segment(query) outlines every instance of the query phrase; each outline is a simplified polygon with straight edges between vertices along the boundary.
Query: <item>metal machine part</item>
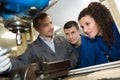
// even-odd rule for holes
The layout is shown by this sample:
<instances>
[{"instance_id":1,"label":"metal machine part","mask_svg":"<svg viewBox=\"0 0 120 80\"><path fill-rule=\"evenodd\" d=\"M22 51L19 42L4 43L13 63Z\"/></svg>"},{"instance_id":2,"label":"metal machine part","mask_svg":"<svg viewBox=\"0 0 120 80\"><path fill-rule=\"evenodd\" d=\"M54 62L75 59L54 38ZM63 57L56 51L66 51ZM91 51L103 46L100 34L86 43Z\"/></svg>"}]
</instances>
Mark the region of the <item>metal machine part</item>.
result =
<instances>
[{"instance_id":1,"label":"metal machine part","mask_svg":"<svg viewBox=\"0 0 120 80\"><path fill-rule=\"evenodd\" d=\"M13 1L9 0L0 0L0 16L1 16L3 20L0 20L0 23L4 23L5 27L6 28L16 34L16 42L18 46L22 44L22 42L24 43L24 40L23 42L22 40L22 36L21 34L27 31L29 31L31 26L30 27L31 21L31 20L33 17L38 11L41 12L43 11L44 12L55 4L58 0L28 0L30 1L26 0L11 0Z\"/></svg>"},{"instance_id":2,"label":"metal machine part","mask_svg":"<svg viewBox=\"0 0 120 80\"><path fill-rule=\"evenodd\" d=\"M22 37L21 33L26 32L30 30L30 21L17 18L11 18L13 19L8 19L4 21L4 24L6 28L14 33L16 33L16 41L17 45L21 45L22 43Z\"/></svg>"},{"instance_id":3,"label":"metal machine part","mask_svg":"<svg viewBox=\"0 0 120 80\"><path fill-rule=\"evenodd\" d=\"M70 61L68 60L61 60L63 61L48 62L41 62L41 61L37 63L34 63L32 64L17 70L18 71L14 71L10 79L11 80L61 80L61 77L63 77L67 75L70 67Z\"/></svg>"},{"instance_id":4,"label":"metal machine part","mask_svg":"<svg viewBox=\"0 0 120 80\"><path fill-rule=\"evenodd\" d=\"M68 75L72 75L81 74L89 73L101 70L109 69L113 68L120 67L120 61L116 61L114 62L106 63L98 65L87 67L78 69L70 70L68 74Z\"/></svg>"},{"instance_id":5,"label":"metal machine part","mask_svg":"<svg viewBox=\"0 0 120 80\"><path fill-rule=\"evenodd\" d=\"M70 80L68 79L73 80L89 80L89 78L89 77L91 78L91 75L92 77L94 72L94 74L96 73L103 72L101 71L106 71L110 72L112 71L108 71L112 69L112 70L116 69L114 70L120 70L120 61L113 62L109 63L102 64L100 65L92 66L84 68L77 69L71 70L69 70L69 66L70 66L69 60L64 60L66 61L49 62L43 62L41 65L41 62L35 63L32 64L18 70L14 72L11 78L9 79L12 80ZM106 79L106 77L103 77L103 79L91 79L90 80L119 80L120 78L119 76L116 77L116 75L114 76L113 74L114 78L112 76L111 78L112 74L109 79L108 78ZM117 71L118 73L116 73L117 75L120 73ZM107 74L109 74L108 72Z\"/></svg>"},{"instance_id":6,"label":"metal machine part","mask_svg":"<svg viewBox=\"0 0 120 80\"><path fill-rule=\"evenodd\" d=\"M30 1L26 0L22 0L24 1L18 0L11 0L13 1L9 0L0 0L0 11L1 9L0 13L0 17L1 15L4 21L4 24L6 28L14 33L16 33L16 41L17 45L21 45L22 43L22 38L21 34L29 30L31 26L30 27L31 22L28 21L30 21L32 16L34 16L34 14L38 11L40 11L47 7L49 5L49 1L51 0L36 0L38 1L34 0L28 0ZM33 9L34 6L36 9Z\"/></svg>"},{"instance_id":7,"label":"metal machine part","mask_svg":"<svg viewBox=\"0 0 120 80\"><path fill-rule=\"evenodd\" d=\"M68 76L62 80L120 80L120 61L116 61L114 62L106 63L98 65L88 67L82 68L71 70L68 72Z\"/></svg>"},{"instance_id":8,"label":"metal machine part","mask_svg":"<svg viewBox=\"0 0 120 80\"><path fill-rule=\"evenodd\" d=\"M35 65L37 64L33 64L28 66L27 66L19 69L13 72L11 76L10 80L36 80L35 70L37 70L33 68L38 66Z\"/></svg>"}]
</instances>

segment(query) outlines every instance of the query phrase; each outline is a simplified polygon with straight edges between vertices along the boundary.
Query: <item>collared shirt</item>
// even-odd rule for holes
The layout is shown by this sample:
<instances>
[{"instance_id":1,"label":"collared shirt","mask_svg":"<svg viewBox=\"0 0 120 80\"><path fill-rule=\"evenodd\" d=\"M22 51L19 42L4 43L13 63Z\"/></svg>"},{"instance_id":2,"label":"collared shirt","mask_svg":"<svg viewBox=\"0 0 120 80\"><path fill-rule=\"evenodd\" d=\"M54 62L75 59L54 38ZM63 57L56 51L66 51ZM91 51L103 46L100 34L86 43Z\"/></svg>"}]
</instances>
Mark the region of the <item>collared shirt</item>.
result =
<instances>
[{"instance_id":1,"label":"collared shirt","mask_svg":"<svg viewBox=\"0 0 120 80\"><path fill-rule=\"evenodd\" d=\"M54 34L50 42L46 40L46 39L41 36L39 36L51 49L54 53L55 52L54 39L55 35L54 37Z\"/></svg>"}]
</instances>

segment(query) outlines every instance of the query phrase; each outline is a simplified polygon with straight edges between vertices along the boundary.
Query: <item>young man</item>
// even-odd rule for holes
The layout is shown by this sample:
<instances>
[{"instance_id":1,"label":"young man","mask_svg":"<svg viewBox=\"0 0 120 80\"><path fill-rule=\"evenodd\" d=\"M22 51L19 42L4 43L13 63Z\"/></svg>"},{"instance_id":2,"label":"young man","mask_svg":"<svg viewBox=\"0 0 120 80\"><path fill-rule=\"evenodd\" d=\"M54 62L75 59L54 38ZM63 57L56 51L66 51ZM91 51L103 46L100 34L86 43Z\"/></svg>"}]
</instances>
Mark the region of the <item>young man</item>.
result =
<instances>
[{"instance_id":1,"label":"young man","mask_svg":"<svg viewBox=\"0 0 120 80\"><path fill-rule=\"evenodd\" d=\"M75 21L67 21L69 22L65 23L64 27L64 31L66 35L67 40L69 41L74 48L75 49L78 51L80 59L79 68L86 67L99 64L103 63L108 62L106 57L104 55L103 52L101 52L97 46L98 45L95 45L93 44L91 38L90 40L87 36L81 35L80 34L81 32L78 25ZM104 59L101 58L105 57Z\"/></svg>"},{"instance_id":2,"label":"young man","mask_svg":"<svg viewBox=\"0 0 120 80\"><path fill-rule=\"evenodd\" d=\"M10 68L12 68L9 70L14 70L25 66L30 64L41 58L44 58L44 61L47 62L63 60L70 59L71 67L71 68L75 68L78 63L78 56L75 52L71 45L69 44L65 38L59 36L55 36L54 33L54 26L50 17L47 13L38 13L33 20L33 24L35 29L39 32L39 36L38 37L33 43L29 45L25 52L21 55L16 58L18 59L9 59L6 55L2 55L1 56L2 52L0 52L0 71L1 69L0 73L4 72L5 71ZM8 67L3 67L6 66Z\"/></svg>"}]
</instances>

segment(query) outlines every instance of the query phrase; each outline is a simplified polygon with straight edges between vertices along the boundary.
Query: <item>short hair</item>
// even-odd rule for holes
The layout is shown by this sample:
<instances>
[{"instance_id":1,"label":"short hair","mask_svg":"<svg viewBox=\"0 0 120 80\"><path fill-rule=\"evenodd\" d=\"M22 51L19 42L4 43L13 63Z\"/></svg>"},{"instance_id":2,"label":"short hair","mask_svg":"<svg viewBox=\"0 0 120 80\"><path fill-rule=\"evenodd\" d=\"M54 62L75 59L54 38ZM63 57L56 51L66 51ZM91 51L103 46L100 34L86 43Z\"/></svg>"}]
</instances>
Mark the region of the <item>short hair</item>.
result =
<instances>
[{"instance_id":1,"label":"short hair","mask_svg":"<svg viewBox=\"0 0 120 80\"><path fill-rule=\"evenodd\" d=\"M65 23L64 28L64 29L68 29L72 27L73 26L75 26L78 31L79 29L79 27L76 21L69 21Z\"/></svg>"},{"instance_id":2,"label":"short hair","mask_svg":"<svg viewBox=\"0 0 120 80\"><path fill-rule=\"evenodd\" d=\"M48 15L49 14L42 12L40 12L36 14L33 19L33 27L36 28L39 26L38 20L41 19L41 20L45 19Z\"/></svg>"}]
</instances>

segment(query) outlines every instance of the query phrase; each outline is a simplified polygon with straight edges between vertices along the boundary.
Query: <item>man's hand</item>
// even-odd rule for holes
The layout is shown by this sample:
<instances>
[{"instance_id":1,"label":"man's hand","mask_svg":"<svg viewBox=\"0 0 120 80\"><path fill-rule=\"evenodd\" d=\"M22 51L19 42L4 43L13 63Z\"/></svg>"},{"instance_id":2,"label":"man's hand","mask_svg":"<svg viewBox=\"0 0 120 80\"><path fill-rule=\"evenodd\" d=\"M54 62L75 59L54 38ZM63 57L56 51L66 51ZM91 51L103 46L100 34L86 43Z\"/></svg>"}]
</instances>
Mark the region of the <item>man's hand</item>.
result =
<instances>
[{"instance_id":1,"label":"man's hand","mask_svg":"<svg viewBox=\"0 0 120 80\"><path fill-rule=\"evenodd\" d=\"M11 65L10 59L9 59L7 55L4 55L9 52L10 52L10 49L2 49L4 50L0 50L0 74L9 69L10 69Z\"/></svg>"}]
</instances>

